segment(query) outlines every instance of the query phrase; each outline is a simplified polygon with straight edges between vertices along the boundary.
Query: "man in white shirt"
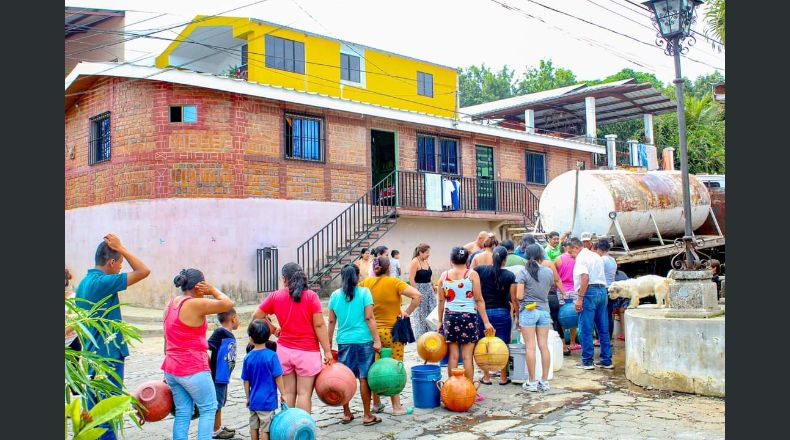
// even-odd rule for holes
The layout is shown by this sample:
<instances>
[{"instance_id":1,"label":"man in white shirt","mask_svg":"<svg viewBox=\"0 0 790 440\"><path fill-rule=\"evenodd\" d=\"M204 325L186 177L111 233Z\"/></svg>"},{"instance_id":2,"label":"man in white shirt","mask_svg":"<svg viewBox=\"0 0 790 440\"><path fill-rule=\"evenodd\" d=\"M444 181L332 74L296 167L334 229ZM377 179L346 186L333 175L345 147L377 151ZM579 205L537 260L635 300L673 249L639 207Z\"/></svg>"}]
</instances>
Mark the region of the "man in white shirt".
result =
<instances>
[{"instance_id":1,"label":"man in white shirt","mask_svg":"<svg viewBox=\"0 0 790 440\"><path fill-rule=\"evenodd\" d=\"M609 336L607 309L608 295L603 261L600 256L586 248L580 239L574 237L570 239L569 253L575 260L573 275L574 281L574 288L577 292L577 298L574 304L577 312L579 312L579 325L581 334L582 356L581 363L576 367L590 371L597 366L608 369L613 369L611 357L611 342ZM594 356L593 325L595 325L600 342L599 362L593 363Z\"/></svg>"}]
</instances>

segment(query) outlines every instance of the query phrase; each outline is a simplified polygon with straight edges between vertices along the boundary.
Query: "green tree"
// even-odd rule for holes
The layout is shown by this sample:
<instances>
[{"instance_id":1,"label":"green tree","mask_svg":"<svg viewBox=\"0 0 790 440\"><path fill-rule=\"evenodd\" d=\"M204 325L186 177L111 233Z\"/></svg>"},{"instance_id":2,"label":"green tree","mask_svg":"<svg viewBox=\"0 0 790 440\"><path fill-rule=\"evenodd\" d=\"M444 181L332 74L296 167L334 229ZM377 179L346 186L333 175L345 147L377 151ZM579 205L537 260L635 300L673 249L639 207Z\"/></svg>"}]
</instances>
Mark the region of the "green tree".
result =
<instances>
[{"instance_id":1,"label":"green tree","mask_svg":"<svg viewBox=\"0 0 790 440\"><path fill-rule=\"evenodd\" d=\"M711 93L713 85L720 83L725 81L725 77L718 71L714 71L713 73L699 76L692 84L690 81L686 81L687 94L688 94L697 98L701 98L707 94Z\"/></svg>"},{"instance_id":2,"label":"green tree","mask_svg":"<svg viewBox=\"0 0 790 440\"><path fill-rule=\"evenodd\" d=\"M458 69L459 80L460 106L465 107L507 98L514 96L516 89L514 85L514 71L505 66L498 72L493 71L483 64L479 67L473 66Z\"/></svg>"},{"instance_id":3,"label":"green tree","mask_svg":"<svg viewBox=\"0 0 790 440\"><path fill-rule=\"evenodd\" d=\"M538 92L573 85L578 83L575 74L569 69L554 66L552 60L546 60L540 59L538 67L528 67L518 84L517 89L517 94L520 95Z\"/></svg>"},{"instance_id":4,"label":"green tree","mask_svg":"<svg viewBox=\"0 0 790 440\"><path fill-rule=\"evenodd\" d=\"M725 45L725 0L712 0L707 2L707 8L704 17L706 24L704 31L704 34L710 38L713 38ZM713 47L721 50L723 47L714 42L712 42Z\"/></svg>"}]
</instances>

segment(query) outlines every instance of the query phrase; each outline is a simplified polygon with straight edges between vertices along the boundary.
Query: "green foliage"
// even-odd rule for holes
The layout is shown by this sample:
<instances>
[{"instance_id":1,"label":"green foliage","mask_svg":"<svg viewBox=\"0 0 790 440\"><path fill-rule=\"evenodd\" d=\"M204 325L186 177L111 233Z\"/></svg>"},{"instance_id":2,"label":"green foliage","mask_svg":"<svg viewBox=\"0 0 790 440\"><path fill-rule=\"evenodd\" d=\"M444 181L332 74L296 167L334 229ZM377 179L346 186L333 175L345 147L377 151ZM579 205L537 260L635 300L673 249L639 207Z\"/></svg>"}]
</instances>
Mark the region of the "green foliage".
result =
<instances>
[{"instance_id":1,"label":"green foliage","mask_svg":"<svg viewBox=\"0 0 790 440\"><path fill-rule=\"evenodd\" d=\"M514 80L514 71L505 66L498 72L493 71L483 64L479 67L473 66L458 69L459 79L460 106L464 107L511 97L515 95L516 89L513 84Z\"/></svg>"},{"instance_id":2,"label":"green foliage","mask_svg":"<svg viewBox=\"0 0 790 440\"><path fill-rule=\"evenodd\" d=\"M706 24L704 31L704 34L710 38L713 38L725 45L725 0L711 0L707 2L707 8L704 17ZM720 50L724 47L712 42L713 47Z\"/></svg>"},{"instance_id":3,"label":"green foliage","mask_svg":"<svg viewBox=\"0 0 790 440\"><path fill-rule=\"evenodd\" d=\"M518 84L517 91L518 95L538 92L578 84L575 74L569 69L558 67L555 68L551 60L546 60L540 59L538 67L529 67Z\"/></svg>"},{"instance_id":4,"label":"green foliage","mask_svg":"<svg viewBox=\"0 0 790 440\"><path fill-rule=\"evenodd\" d=\"M107 422L118 432L122 432L124 418L135 413L139 403L123 389L115 385L110 379L121 382L112 365L113 360L87 350L78 352L65 346L65 377L64 384L65 406L65 437L68 437L68 418L72 421L73 440L89 440L97 438L104 432L106 428L97 428L99 424ZM73 298L65 298L67 313L64 327L74 329L83 345L96 342L96 338L102 338L109 343L141 341L138 329L125 322L108 319L107 314L121 305L103 308L109 297L93 304L83 299ZM81 412L89 393L100 396L101 400L88 412ZM78 302L88 304L91 308L86 310L78 306ZM134 422L138 424L136 417L131 417Z\"/></svg>"}]
</instances>

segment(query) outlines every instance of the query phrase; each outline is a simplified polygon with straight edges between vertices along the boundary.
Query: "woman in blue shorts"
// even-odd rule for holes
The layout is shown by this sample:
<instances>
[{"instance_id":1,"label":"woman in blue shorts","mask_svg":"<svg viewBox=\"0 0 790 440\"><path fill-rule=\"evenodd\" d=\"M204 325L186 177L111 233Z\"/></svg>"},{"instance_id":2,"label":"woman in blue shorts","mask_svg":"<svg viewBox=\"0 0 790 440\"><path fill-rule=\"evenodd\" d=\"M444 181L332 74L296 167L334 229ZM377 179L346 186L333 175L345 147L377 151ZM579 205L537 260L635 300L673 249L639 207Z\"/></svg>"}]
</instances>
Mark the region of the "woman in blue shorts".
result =
<instances>
[{"instance_id":1,"label":"woman in blue shorts","mask_svg":"<svg viewBox=\"0 0 790 440\"><path fill-rule=\"evenodd\" d=\"M548 379L550 364L550 355L548 347L548 334L552 326L552 322L548 300L548 293L554 281L554 275L552 269L541 265L544 251L538 244L532 244L525 248L526 270L519 273L517 280L516 296L519 302L519 313L518 320L526 350L526 364L528 372L528 378L521 387L528 391L546 391L550 389ZM536 339L541 356L542 376L540 380L535 381L535 351Z\"/></svg>"},{"instance_id":2,"label":"woman in blue shorts","mask_svg":"<svg viewBox=\"0 0 790 440\"><path fill-rule=\"evenodd\" d=\"M354 264L346 264L341 271L342 283L342 288L332 292L329 303L329 339L331 343L336 325L338 329L337 339L338 347L338 361L352 370L360 382L360 392L363 403L363 425L367 426L380 423L381 419L371 414L371 392L366 379L368 371L374 361L375 353L380 351L382 346L373 312L373 300L369 288L358 286L360 273L358 267ZM355 418L347 403L344 407L344 417L341 423L348 424Z\"/></svg>"}]
</instances>

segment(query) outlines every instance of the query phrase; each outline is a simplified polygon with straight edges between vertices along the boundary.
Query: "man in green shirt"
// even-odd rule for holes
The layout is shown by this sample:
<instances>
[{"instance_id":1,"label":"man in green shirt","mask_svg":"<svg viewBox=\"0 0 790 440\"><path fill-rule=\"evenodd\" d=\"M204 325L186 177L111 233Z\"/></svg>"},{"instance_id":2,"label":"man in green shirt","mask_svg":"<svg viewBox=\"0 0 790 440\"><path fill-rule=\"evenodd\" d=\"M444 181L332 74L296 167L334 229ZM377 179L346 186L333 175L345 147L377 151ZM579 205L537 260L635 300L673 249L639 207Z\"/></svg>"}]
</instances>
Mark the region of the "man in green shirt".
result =
<instances>
[{"instance_id":1,"label":"man in green shirt","mask_svg":"<svg viewBox=\"0 0 790 440\"><path fill-rule=\"evenodd\" d=\"M559 233L555 231L551 231L547 236L548 240L547 246L545 247L545 251L547 259L553 262L557 258L562 254L562 248L561 243L570 235L570 231L565 233L560 237Z\"/></svg>"},{"instance_id":2,"label":"man in green shirt","mask_svg":"<svg viewBox=\"0 0 790 440\"><path fill-rule=\"evenodd\" d=\"M523 267L526 263L525 259L519 256L514 254L515 246L513 240L506 240L499 244L507 249L508 255L505 266L508 267L515 266L519 266Z\"/></svg>"}]
</instances>

